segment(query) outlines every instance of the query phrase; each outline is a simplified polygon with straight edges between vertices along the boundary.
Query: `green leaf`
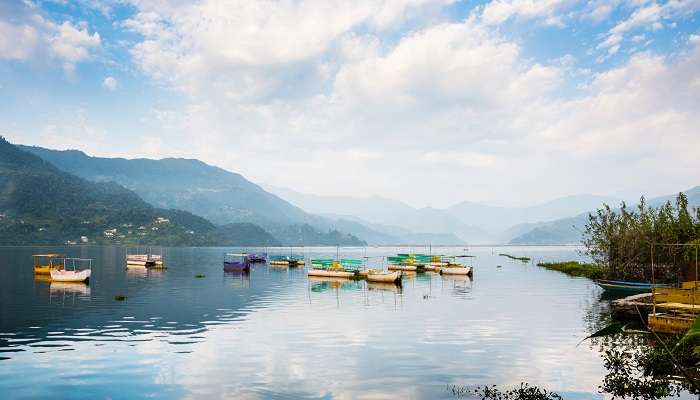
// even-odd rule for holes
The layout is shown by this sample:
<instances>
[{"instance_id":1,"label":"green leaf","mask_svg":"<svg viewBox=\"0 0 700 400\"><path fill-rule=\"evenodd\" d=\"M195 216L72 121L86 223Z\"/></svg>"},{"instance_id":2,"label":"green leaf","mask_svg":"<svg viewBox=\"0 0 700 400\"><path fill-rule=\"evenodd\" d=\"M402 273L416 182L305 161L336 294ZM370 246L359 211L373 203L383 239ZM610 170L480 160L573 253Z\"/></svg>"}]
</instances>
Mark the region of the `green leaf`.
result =
<instances>
[{"instance_id":1,"label":"green leaf","mask_svg":"<svg viewBox=\"0 0 700 400\"><path fill-rule=\"evenodd\" d=\"M608 336L622 333L626 332L624 331L625 325L618 322L614 322L609 325L603 328L583 339L577 346L583 342L587 340L592 338Z\"/></svg>"},{"instance_id":2,"label":"green leaf","mask_svg":"<svg viewBox=\"0 0 700 400\"><path fill-rule=\"evenodd\" d=\"M676 345L678 347L686 344L691 341L697 341L700 337L700 315L694 321L690 328Z\"/></svg>"}]
</instances>

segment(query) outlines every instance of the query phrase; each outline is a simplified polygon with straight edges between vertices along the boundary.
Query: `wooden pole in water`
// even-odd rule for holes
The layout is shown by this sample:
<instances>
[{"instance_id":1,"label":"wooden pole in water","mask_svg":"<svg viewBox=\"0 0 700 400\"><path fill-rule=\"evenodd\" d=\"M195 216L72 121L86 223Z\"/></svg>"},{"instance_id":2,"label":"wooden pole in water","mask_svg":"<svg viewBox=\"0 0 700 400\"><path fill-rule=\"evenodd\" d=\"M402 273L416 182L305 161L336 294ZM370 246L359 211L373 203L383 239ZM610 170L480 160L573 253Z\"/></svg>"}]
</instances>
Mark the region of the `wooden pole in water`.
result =
<instances>
[{"instance_id":1,"label":"wooden pole in water","mask_svg":"<svg viewBox=\"0 0 700 400\"><path fill-rule=\"evenodd\" d=\"M654 273L654 244L652 241L651 246L651 262L652 282L652 292L653 310L653 314L656 314L656 308L655 310L656 305L655 296L656 295L654 286L655 282Z\"/></svg>"}]
</instances>

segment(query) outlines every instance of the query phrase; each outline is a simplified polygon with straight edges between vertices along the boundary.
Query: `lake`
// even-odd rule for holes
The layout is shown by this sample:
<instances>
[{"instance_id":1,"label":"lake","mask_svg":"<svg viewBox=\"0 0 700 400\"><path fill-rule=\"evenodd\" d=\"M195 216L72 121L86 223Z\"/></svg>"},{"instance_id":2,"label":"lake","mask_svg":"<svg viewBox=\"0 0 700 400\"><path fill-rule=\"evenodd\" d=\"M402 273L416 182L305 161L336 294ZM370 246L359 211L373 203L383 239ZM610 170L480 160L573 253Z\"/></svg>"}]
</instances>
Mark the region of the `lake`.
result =
<instances>
[{"instance_id":1,"label":"lake","mask_svg":"<svg viewBox=\"0 0 700 400\"><path fill-rule=\"evenodd\" d=\"M165 254L167 269L126 268L124 247L73 246L64 248L0 247L0 398L155 398L226 397L244 399L320 398L327 399L370 399L393 398L418 399L454 398L447 385L518 385L522 381L561 393L566 398L602 398L597 390L605 373L597 348L587 343L576 345L591 332L605 301L600 300L601 291L593 282L536 267L535 262L583 258L576 247L471 247L474 280L444 277L430 272L403 280L403 287L369 285L364 281L340 283L309 281L305 269L254 266L248 276L225 274L222 269L223 253L231 248L167 248ZM61 250L71 256L95 259L89 285L51 283L33 278L31 253ZM309 259L323 257L378 257L403 252L428 252L425 248L381 248L296 248ZM533 258L527 264L498 256L501 252ZM463 254L464 248L432 248L433 253ZM268 249L270 254L289 254L289 249ZM117 295L127 295L126 301L115 301Z\"/></svg>"}]
</instances>

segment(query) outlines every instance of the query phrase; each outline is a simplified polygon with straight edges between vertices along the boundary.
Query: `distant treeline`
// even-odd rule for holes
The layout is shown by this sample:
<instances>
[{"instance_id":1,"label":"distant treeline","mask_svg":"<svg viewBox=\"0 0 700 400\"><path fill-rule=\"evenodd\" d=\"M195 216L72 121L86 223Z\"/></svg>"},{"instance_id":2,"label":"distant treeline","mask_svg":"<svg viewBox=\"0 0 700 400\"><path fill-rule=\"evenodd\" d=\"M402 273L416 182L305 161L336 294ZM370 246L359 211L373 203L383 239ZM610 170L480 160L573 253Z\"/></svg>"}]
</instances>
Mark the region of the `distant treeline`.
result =
<instances>
[{"instance_id":1,"label":"distant treeline","mask_svg":"<svg viewBox=\"0 0 700 400\"><path fill-rule=\"evenodd\" d=\"M648 207L644 196L636 208L630 210L623 201L619 211L605 205L590 216L583 235L583 243L587 248L586 252L596 263L605 267L607 278L643 281L652 281L652 252L653 254L653 276L657 282L675 282L695 279L696 263L696 251L700 251L700 213L698 209L689 210L687 196L680 192L674 205L669 201L658 207ZM684 243L689 246L677 246Z\"/></svg>"}]
</instances>

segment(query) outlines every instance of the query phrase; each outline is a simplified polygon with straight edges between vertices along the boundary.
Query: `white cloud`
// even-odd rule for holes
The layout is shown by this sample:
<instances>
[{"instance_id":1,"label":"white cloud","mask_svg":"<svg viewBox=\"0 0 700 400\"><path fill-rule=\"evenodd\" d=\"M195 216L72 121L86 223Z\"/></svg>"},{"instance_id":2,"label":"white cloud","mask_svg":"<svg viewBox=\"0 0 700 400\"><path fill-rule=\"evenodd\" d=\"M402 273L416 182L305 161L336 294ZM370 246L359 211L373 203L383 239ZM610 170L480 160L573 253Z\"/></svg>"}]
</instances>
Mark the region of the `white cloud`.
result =
<instances>
[{"instance_id":1,"label":"white cloud","mask_svg":"<svg viewBox=\"0 0 700 400\"><path fill-rule=\"evenodd\" d=\"M75 64L90 59L94 51L100 47L101 43L100 37L97 32L90 34L86 22L80 22L76 24L69 21L58 24L44 17L32 6L28 5L16 13L19 15L12 18L8 15L8 21L3 20L3 16L0 16L0 59L4 58L26 62L34 59L57 60L63 64L63 68L69 72L74 70ZM9 22L9 20L20 20L20 22Z\"/></svg>"},{"instance_id":2,"label":"white cloud","mask_svg":"<svg viewBox=\"0 0 700 400\"><path fill-rule=\"evenodd\" d=\"M11 24L0 20L0 59L18 60L23 61L28 59L32 56L39 41L39 34L35 28L27 24L17 25Z\"/></svg>"},{"instance_id":3,"label":"white cloud","mask_svg":"<svg viewBox=\"0 0 700 400\"><path fill-rule=\"evenodd\" d=\"M267 96L297 80L301 86L327 75L326 66L318 59L335 50L335 44L345 38L346 46L338 51L349 52L354 29L361 28L371 31L396 28L402 21L412 18L419 12L429 10L446 2L445 0L417 0L382 2L371 0L349 2L345 1L304 1L288 2L266 1L205 1L198 3L170 4L166 6L139 3L140 11L135 17L125 22L124 26L142 34L145 39L131 50L134 59L144 72L156 79L163 80L189 93L211 93L214 88L228 98L240 100L249 100ZM372 37L369 33L362 40L371 47Z\"/></svg>"},{"instance_id":4,"label":"white cloud","mask_svg":"<svg viewBox=\"0 0 700 400\"><path fill-rule=\"evenodd\" d=\"M482 21L488 25L498 25L512 18L531 19L541 18L547 24L563 27L564 25L560 17L555 14L561 8L572 3L572 1L566 0L495 0L486 4L481 15Z\"/></svg>"},{"instance_id":5,"label":"white cloud","mask_svg":"<svg viewBox=\"0 0 700 400\"><path fill-rule=\"evenodd\" d=\"M108 76L106 77L105 77L102 84L104 88L110 91L115 91L117 88L118 84L117 80L113 77L112 76Z\"/></svg>"},{"instance_id":6,"label":"white cloud","mask_svg":"<svg viewBox=\"0 0 700 400\"><path fill-rule=\"evenodd\" d=\"M96 32L91 35L88 31L86 27L75 26L66 20L62 25L55 26L55 32L49 39L50 49L56 57L68 63L73 64L87 60L90 56L90 51L95 48L99 47L101 42L99 34Z\"/></svg>"},{"instance_id":7,"label":"white cloud","mask_svg":"<svg viewBox=\"0 0 700 400\"><path fill-rule=\"evenodd\" d=\"M633 31L644 28L656 31L663 29L664 26L662 22L665 19L686 17L700 10L700 0L680 0L676 1L669 1L663 4L659 4L655 1L650 2L644 1L631 3L635 6L634 10L629 17L619 22L612 28L607 33L604 40L596 47L599 49L609 49L620 45L626 34Z\"/></svg>"}]
</instances>

